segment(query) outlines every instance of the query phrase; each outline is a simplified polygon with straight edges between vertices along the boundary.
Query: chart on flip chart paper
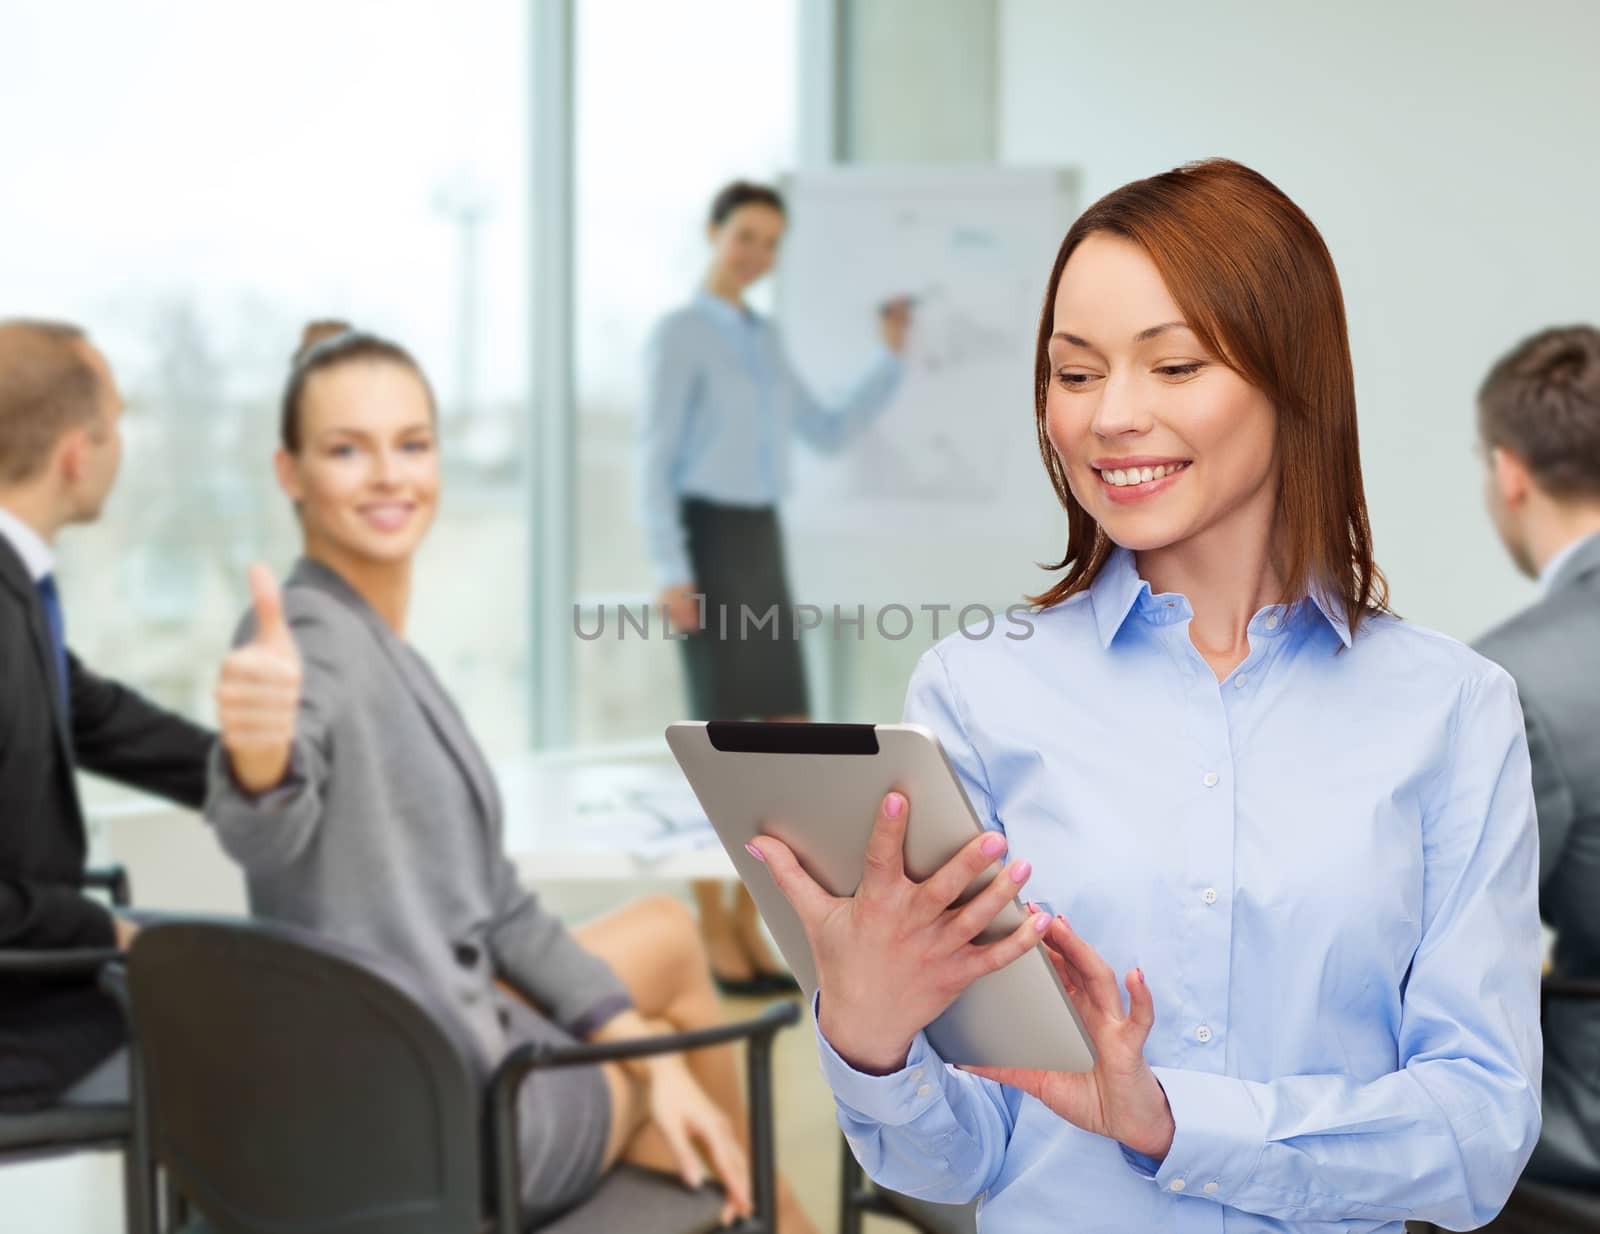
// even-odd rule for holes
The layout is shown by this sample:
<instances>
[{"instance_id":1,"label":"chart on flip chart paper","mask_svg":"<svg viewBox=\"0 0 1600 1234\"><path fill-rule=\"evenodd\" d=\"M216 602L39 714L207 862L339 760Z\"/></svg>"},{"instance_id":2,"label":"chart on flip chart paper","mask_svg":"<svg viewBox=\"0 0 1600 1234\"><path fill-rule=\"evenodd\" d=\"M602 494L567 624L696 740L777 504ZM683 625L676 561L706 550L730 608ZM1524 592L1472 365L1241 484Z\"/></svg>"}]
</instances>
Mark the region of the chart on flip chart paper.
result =
<instances>
[{"instance_id":1,"label":"chart on flip chart paper","mask_svg":"<svg viewBox=\"0 0 1600 1234\"><path fill-rule=\"evenodd\" d=\"M874 355L877 306L900 295L915 301L903 379L887 409L838 454L818 454L797 443L792 458L794 488L783 510L797 594L813 602L885 603L971 597L978 600L1016 596L1044 578L1028 564L1061 552L1064 522L1040 460L1033 424L1033 352L1041 302L1056 250L1077 209L1076 176L1071 170L1024 168L920 169L832 168L797 174L786 186L792 220L779 267L777 314L792 361L804 381L826 404L848 390Z\"/></svg>"}]
</instances>

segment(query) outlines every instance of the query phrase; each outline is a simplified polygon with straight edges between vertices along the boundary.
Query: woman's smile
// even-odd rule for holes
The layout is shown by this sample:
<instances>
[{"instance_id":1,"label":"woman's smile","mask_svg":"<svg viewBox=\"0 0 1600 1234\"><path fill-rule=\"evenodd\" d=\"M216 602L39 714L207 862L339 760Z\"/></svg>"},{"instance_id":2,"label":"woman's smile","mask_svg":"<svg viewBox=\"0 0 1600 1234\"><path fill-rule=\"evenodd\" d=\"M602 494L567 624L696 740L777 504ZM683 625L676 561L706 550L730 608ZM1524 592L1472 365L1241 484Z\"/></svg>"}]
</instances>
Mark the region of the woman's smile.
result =
<instances>
[{"instance_id":1,"label":"woman's smile","mask_svg":"<svg viewBox=\"0 0 1600 1234\"><path fill-rule=\"evenodd\" d=\"M356 507L356 511L369 525L382 532L392 533L404 530L416 510L416 503L408 501L386 500L365 503Z\"/></svg>"},{"instance_id":2,"label":"woman's smile","mask_svg":"<svg viewBox=\"0 0 1600 1234\"><path fill-rule=\"evenodd\" d=\"M1129 504L1143 501L1165 492L1174 486L1182 474L1191 466L1192 460L1160 460L1134 457L1126 459L1096 459L1089 465L1099 481L1101 492L1109 500L1118 504Z\"/></svg>"}]
</instances>

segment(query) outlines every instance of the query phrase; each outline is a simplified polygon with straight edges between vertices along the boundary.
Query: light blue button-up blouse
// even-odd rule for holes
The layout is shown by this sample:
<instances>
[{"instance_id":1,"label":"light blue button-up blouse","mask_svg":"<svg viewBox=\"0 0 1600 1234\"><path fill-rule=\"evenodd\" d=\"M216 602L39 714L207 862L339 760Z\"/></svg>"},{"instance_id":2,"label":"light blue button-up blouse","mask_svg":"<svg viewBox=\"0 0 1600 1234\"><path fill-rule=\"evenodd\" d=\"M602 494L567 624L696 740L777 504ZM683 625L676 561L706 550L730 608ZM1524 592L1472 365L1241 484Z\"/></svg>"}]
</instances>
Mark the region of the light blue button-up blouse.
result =
<instances>
[{"instance_id":1,"label":"light blue button-up blouse","mask_svg":"<svg viewBox=\"0 0 1600 1234\"><path fill-rule=\"evenodd\" d=\"M957 1203L981 1195L980 1228L1005 1234L1399 1231L1408 1216L1471 1229L1498 1211L1538 1137L1540 1068L1537 850L1528 755L1515 687L1507 673L1454 640L1387 616L1363 621L1353 641L1339 612L1311 600L1262 610L1249 622L1249 656L1220 684L1187 635L1192 610L1182 594L1152 594L1127 550L1117 550L1089 591L1035 617L1029 638L950 636L922 657L910 686L905 717L937 732L979 816L1036 870L1024 894L1068 919L1120 975L1141 965L1155 999L1156 1021L1145 1052L1170 1101L1177 1138L1160 1164L1067 1123L1030 1096L943 1066L920 1034L903 1071L880 1078L857 1073L818 1038L841 1124L866 1171L889 1188Z\"/></svg>"}]
</instances>

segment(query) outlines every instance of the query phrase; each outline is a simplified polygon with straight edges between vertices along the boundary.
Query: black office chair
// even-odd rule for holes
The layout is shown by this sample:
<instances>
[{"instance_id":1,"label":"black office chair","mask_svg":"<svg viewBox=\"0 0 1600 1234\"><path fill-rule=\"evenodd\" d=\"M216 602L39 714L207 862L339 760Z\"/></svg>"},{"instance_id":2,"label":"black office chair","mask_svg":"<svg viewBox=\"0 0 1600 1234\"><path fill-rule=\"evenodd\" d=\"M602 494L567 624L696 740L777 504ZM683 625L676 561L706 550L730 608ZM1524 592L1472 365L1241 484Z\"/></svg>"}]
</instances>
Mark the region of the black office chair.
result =
<instances>
[{"instance_id":1,"label":"black office chair","mask_svg":"<svg viewBox=\"0 0 1600 1234\"><path fill-rule=\"evenodd\" d=\"M748 1048L754 1217L734 1227L741 1234L773 1234L775 1179L770 1054L774 1034L799 1018L794 1004L777 1004L756 1019L703 1032L597 1045L521 1047L485 1078L440 1004L390 965L306 931L268 923L211 921L153 925L140 932L124 975L112 969L109 985L124 981L131 1008L136 1131L147 1148L140 1168L148 1179L157 1163L213 1230L233 1234L525 1234L519 1199L515 1106L519 1084L531 1070L686 1050L744 1039ZM612 1171L592 1199L541 1228L548 1234L698 1234L716 1228L723 1194L709 1185L691 1193L676 1179L624 1167ZM183 1218L168 1205L167 1230ZM147 1210L148 1229L155 1229L160 1215Z\"/></svg>"},{"instance_id":2,"label":"black office chair","mask_svg":"<svg viewBox=\"0 0 1600 1234\"><path fill-rule=\"evenodd\" d=\"M977 1203L954 1205L939 1204L902 1195L877 1186L865 1174L842 1136L842 1147L839 1234L862 1234L864 1217L868 1214L892 1218L910 1226L922 1234L975 1234Z\"/></svg>"},{"instance_id":3,"label":"black office chair","mask_svg":"<svg viewBox=\"0 0 1600 1234\"><path fill-rule=\"evenodd\" d=\"M0 1166L63 1156L83 1151L118 1151L124 1153L124 1202L128 1231L139 1231L134 1217L149 1205L146 1178L136 1169L134 1155L127 1151L131 1127L130 1105L126 1101L98 1104L59 1104L28 1113L0 1113ZM0 975L42 978L91 976L122 956L115 948L60 950L0 950ZM128 876L122 866L86 871L84 886L106 891L114 907L128 907L131 898Z\"/></svg>"}]
</instances>

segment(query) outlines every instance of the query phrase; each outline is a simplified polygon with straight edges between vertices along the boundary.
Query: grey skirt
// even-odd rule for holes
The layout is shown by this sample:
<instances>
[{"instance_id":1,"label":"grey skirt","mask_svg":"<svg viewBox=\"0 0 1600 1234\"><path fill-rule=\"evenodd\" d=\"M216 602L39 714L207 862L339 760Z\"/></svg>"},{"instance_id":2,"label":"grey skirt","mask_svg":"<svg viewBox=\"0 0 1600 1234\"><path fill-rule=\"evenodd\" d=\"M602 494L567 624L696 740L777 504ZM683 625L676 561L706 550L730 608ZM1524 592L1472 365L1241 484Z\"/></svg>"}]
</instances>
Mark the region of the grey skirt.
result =
<instances>
[{"instance_id":1,"label":"grey skirt","mask_svg":"<svg viewBox=\"0 0 1600 1234\"><path fill-rule=\"evenodd\" d=\"M802 654L796 635L794 607L788 586L776 508L723 505L700 498L685 498L679 505L698 591L704 594L704 628L680 642L687 679L692 718L700 720L739 720L809 715L809 709Z\"/></svg>"},{"instance_id":2,"label":"grey skirt","mask_svg":"<svg viewBox=\"0 0 1600 1234\"><path fill-rule=\"evenodd\" d=\"M518 1145L524 1218L532 1226L542 1225L588 1198L598 1187L604 1176L604 1151L611 1129L610 1093L598 1065L535 1070L524 1079L518 1098ZM519 999L497 990L494 997L511 1048L528 1043L574 1044L576 1039Z\"/></svg>"}]
</instances>

